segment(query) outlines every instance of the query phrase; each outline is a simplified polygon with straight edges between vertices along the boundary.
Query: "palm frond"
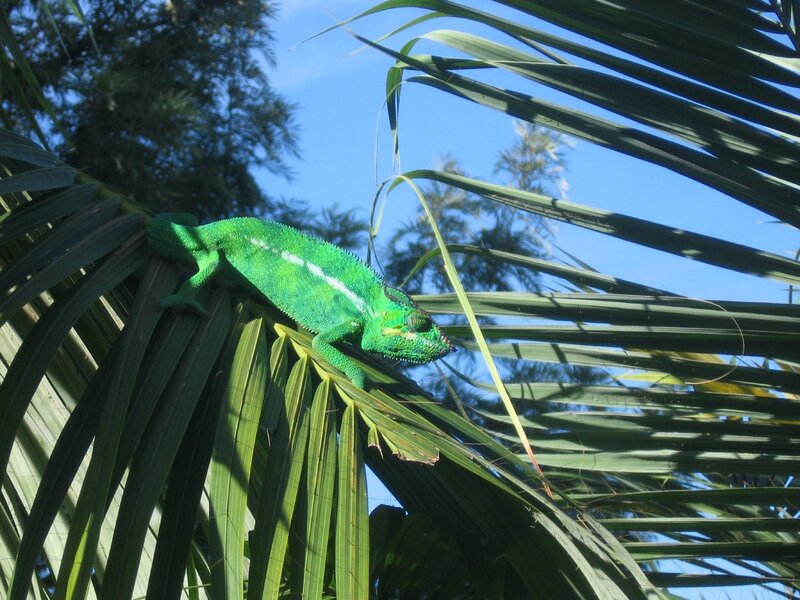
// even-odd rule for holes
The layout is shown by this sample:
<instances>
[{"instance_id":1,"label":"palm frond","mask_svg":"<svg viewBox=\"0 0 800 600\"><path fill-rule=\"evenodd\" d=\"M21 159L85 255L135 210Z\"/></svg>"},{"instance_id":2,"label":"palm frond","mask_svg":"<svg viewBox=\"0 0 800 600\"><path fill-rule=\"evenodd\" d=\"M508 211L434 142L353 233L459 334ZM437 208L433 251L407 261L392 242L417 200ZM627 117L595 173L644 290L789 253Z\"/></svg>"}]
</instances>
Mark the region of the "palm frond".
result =
<instances>
[{"instance_id":1,"label":"palm frond","mask_svg":"<svg viewBox=\"0 0 800 600\"><path fill-rule=\"evenodd\" d=\"M523 365L533 361L605 368L608 382L586 386L519 379L505 384L547 475L564 495L616 536L658 587L761 585L778 594L796 594L799 530L796 509L798 428L797 312L794 304L743 302L728 298L689 298L576 265L455 244L447 250L470 253L474 260L520 264L550 275L549 287L567 292L468 293L469 310L495 324L481 327L493 358ZM800 206L800 116L796 2L650 2L582 0L565 5L551 0L496 2L501 11L482 10L452 1L384 1L347 22L402 8L418 8L417 16L378 40L357 39L395 59L386 83L390 122L399 152L402 83L422 85L668 169L721 192L795 228ZM449 185L516 208L690 260L795 285L798 262L748 244L747 233L730 240L440 171L419 169L402 174L403 179ZM491 393L495 386L484 376L455 373L486 399L471 407L475 422L513 449L519 445L510 419ZM443 294L420 299L433 312L462 315L464 298ZM682 576L667 559L687 560L707 572ZM453 326L447 331L475 350L469 327ZM539 98L543 86L558 93L556 101ZM389 39L405 36L399 48L390 47ZM437 249L421 259L420 265L437 257ZM408 39L407 31L432 28ZM449 29L431 29L446 18Z\"/></svg>"},{"instance_id":2,"label":"palm frond","mask_svg":"<svg viewBox=\"0 0 800 600\"><path fill-rule=\"evenodd\" d=\"M317 356L307 334L292 328L277 310L219 287L204 298L210 317L164 310L158 303L181 279L175 266L151 254L144 238L145 213L98 185L86 184L33 143L15 138L7 157L1 155L4 217L0 223L3 382L0 386L0 460L6 468L0 498L0 581L9 598L160 597L263 597L292 593L371 598L375 589L401 590L392 573L420 543L446 549L453 568L448 580L419 564L401 567L422 577L415 585L470 594L493 590L604 598L650 597L655 591L621 545L594 522L580 523L538 493L534 469L479 428L428 399L420 389L374 357L356 354L376 383L370 393L359 390ZM380 532L382 513L367 515L366 467L377 473L412 514ZM457 565L467 547L474 572ZM399 544L406 548L399 556L390 549Z\"/></svg>"}]
</instances>

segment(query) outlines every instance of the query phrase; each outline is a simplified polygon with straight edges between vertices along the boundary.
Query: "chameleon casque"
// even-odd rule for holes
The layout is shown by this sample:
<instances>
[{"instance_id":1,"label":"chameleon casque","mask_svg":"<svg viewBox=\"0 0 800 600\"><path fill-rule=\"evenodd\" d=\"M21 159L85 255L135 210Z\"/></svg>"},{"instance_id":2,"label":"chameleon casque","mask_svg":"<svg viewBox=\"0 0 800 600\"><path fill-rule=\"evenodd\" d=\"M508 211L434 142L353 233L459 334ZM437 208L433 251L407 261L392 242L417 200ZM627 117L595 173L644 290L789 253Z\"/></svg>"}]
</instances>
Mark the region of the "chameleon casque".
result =
<instances>
[{"instance_id":1,"label":"chameleon casque","mask_svg":"<svg viewBox=\"0 0 800 600\"><path fill-rule=\"evenodd\" d=\"M148 243L157 254L180 263L197 267L198 271L182 284L177 292L161 300L162 307L187 305L202 315L208 314L195 297L203 285L216 274L224 274L235 281L257 291L299 324L316 333L311 346L333 366L344 372L357 387L365 388L365 374L353 361L332 344L340 342L356 343L367 352L418 363L434 361L455 349L432 320L407 294L386 284L372 269L351 253L323 240L283 224L249 217L233 218L200 225L193 216L185 214L165 214L153 218L147 226Z\"/></svg>"}]
</instances>

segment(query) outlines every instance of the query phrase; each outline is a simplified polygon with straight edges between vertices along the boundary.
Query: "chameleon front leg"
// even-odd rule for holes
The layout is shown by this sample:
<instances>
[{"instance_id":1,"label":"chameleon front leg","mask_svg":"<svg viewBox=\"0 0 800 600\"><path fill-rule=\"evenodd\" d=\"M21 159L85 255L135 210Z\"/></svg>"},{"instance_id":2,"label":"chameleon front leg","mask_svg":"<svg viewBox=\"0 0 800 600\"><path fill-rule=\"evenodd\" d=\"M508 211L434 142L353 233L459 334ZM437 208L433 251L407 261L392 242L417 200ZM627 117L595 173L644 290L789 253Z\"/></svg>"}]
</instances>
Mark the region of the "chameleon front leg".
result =
<instances>
[{"instance_id":1,"label":"chameleon front leg","mask_svg":"<svg viewBox=\"0 0 800 600\"><path fill-rule=\"evenodd\" d=\"M187 306L202 316L207 316L207 310L197 301L196 297L202 288L221 268L221 258L218 250L195 251L193 254L199 270L183 283L176 293L162 299L160 303L161 307Z\"/></svg>"},{"instance_id":2,"label":"chameleon front leg","mask_svg":"<svg viewBox=\"0 0 800 600\"><path fill-rule=\"evenodd\" d=\"M330 364L346 374L353 384L360 389L364 389L366 382L366 376L363 370L356 365L354 361L332 345L333 343L356 337L363 332L363 323L353 320L335 326L316 335L312 341L312 347Z\"/></svg>"}]
</instances>

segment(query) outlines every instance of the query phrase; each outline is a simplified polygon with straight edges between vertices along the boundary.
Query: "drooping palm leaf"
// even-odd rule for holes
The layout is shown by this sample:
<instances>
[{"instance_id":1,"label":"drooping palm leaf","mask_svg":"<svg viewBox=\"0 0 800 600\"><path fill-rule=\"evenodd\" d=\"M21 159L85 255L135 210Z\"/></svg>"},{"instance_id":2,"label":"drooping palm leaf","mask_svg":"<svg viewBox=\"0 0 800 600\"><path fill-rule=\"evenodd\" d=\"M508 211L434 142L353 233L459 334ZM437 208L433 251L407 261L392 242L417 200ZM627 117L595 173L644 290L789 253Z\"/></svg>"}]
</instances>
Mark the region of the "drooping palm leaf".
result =
<instances>
[{"instance_id":1,"label":"drooping palm leaf","mask_svg":"<svg viewBox=\"0 0 800 600\"><path fill-rule=\"evenodd\" d=\"M687 298L583 268L485 249L455 246L478 260L526 265L552 275L552 285L570 293L475 293L467 296L472 310L503 324L482 328L494 358L520 362L536 361L606 368L612 384L585 386L518 380L506 384L549 477L573 500L607 524L660 587L762 585L776 593L796 594L800 521L796 518L798 445L798 312L793 304L739 302L724 298ZM796 2L657 2L581 0L567 4L550 0L496 2L504 11L447 1L390 1L380 3L352 20L408 7L419 9L418 16L376 41L357 38L397 60L387 75L388 112L395 137L402 144L400 83L421 84L669 169L722 192L796 228L800 219L800 112ZM450 185L526 211L685 258L795 285L798 262L751 246L744 231L739 240L728 240L444 172L417 170L402 174L405 179ZM512 448L519 444L511 420L489 398L472 410L477 421ZM423 305L435 312L462 314L461 298L427 297ZM709 571L685 576L659 559L684 558ZM392 48L386 40L421 25L432 28ZM561 92L562 102L538 98L539 85ZM461 376L488 395L494 383ZM473 333L464 326L450 331L467 341ZM458 30L468 25L480 25L481 36ZM432 29L440 19L451 29ZM434 260L438 249L420 260Z\"/></svg>"},{"instance_id":2,"label":"drooping palm leaf","mask_svg":"<svg viewBox=\"0 0 800 600\"><path fill-rule=\"evenodd\" d=\"M528 595L610 598L652 597L655 591L621 545L592 520L578 521L540 495L533 469L471 423L426 398L416 386L373 357L357 355L376 383L369 393L356 389L315 354L308 334L294 330L277 311L223 286L206 295L209 318L161 309L158 303L181 279L176 267L152 255L144 238L145 213L101 187L74 182L74 173L51 160L58 176L35 169L46 155L34 143L15 138L11 156L2 156L5 217L0 221L3 291L0 457L6 468L0 498L0 585L9 598L41 597L54 591L56 597L173 598L273 597L287 593L370 598L376 589L399 590L397 569L420 576L412 590L457 590L470 595L496 590ZM369 465L413 515L371 537L370 526L382 527L380 514L368 517L363 473ZM452 572L443 573L408 560L410 551L426 544L444 553ZM474 568L466 571L459 562L466 554Z\"/></svg>"}]
</instances>

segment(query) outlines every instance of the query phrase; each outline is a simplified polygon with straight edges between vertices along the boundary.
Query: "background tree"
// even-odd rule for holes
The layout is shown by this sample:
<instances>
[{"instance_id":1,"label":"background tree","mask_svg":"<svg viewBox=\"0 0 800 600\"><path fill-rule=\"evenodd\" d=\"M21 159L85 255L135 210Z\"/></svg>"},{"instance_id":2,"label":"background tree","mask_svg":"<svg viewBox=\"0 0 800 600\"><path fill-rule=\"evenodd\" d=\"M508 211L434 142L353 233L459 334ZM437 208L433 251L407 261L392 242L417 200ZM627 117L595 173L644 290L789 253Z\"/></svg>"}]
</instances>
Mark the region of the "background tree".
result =
<instances>
[{"instance_id":1,"label":"background tree","mask_svg":"<svg viewBox=\"0 0 800 600\"><path fill-rule=\"evenodd\" d=\"M66 2L48 3L48 10L39 10L34 2L5 2L12 30L57 119L49 119L36 95L29 91L26 104L34 107L48 140L64 160L101 181L114 182L114 187L155 211L190 211L209 219L233 215L272 214L276 204L259 187L251 171L257 167L285 177L291 176L284 157L298 153L292 105L271 88L265 67L274 66L269 23L275 12L275 4L254 0L238 2L172 1L121 2L110 0L94 0L80 3L89 21L83 24ZM5 78L1 89L7 126L24 131L32 131L18 94L12 93ZM19 65L11 65L20 79Z\"/></svg>"},{"instance_id":2,"label":"background tree","mask_svg":"<svg viewBox=\"0 0 800 600\"><path fill-rule=\"evenodd\" d=\"M449 244L469 245L476 249L490 249L522 256L543 258L549 255L548 242L552 235L549 222L545 219L487 199L459 188L429 181L423 187L423 192ZM564 150L571 145L567 137L528 123L516 122L515 127L517 138L510 148L500 150L494 171L509 176L517 189L564 196L566 190ZM386 246L386 274L390 281L406 281L405 289L412 293L431 293L449 291L446 275L440 261L427 261L415 270L419 261L437 246L426 215L420 206L414 216L395 231ZM476 260L474 254L456 254L454 259L466 288L475 291L508 291L513 289L538 290L540 283L539 271L505 261ZM446 157L438 168L449 173L465 175L455 157Z\"/></svg>"}]
</instances>

